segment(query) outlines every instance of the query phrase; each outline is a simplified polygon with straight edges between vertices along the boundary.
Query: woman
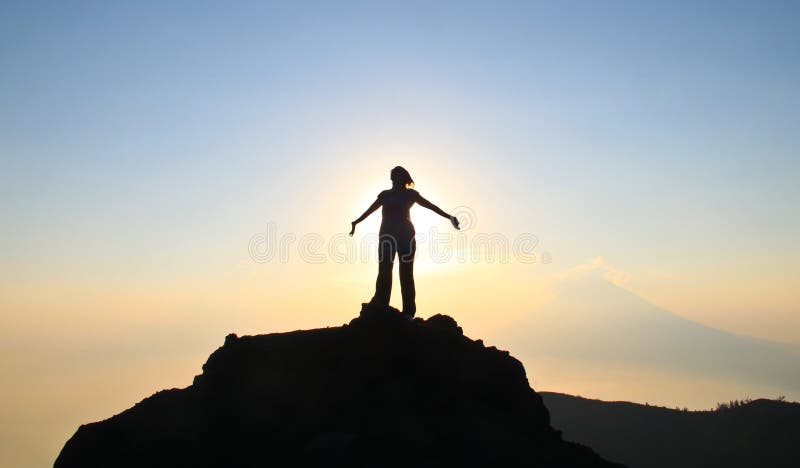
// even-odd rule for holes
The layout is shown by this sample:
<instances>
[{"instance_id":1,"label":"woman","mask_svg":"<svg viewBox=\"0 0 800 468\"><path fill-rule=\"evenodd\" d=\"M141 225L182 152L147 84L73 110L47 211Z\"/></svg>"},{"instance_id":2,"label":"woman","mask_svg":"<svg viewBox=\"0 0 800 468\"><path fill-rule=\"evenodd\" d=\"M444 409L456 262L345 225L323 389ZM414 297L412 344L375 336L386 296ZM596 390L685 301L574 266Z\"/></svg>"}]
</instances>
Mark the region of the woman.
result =
<instances>
[{"instance_id":1,"label":"woman","mask_svg":"<svg viewBox=\"0 0 800 468\"><path fill-rule=\"evenodd\" d=\"M414 183L408 171L398 165L389 172L393 188L381 192L374 203L357 219L351 223L350 236L354 234L356 225L366 218L380 207L382 207L382 221L379 233L379 270L376 282L375 294L369 304L388 307L392 285L392 273L394 257L397 253L400 263L399 272L403 302L403 315L412 319L416 311L415 300L415 289L413 275L413 261L416 247L414 227L410 219L409 209L416 203L435 212L441 216L449 219L455 228L459 230L459 223L457 218L448 214L413 190Z\"/></svg>"}]
</instances>

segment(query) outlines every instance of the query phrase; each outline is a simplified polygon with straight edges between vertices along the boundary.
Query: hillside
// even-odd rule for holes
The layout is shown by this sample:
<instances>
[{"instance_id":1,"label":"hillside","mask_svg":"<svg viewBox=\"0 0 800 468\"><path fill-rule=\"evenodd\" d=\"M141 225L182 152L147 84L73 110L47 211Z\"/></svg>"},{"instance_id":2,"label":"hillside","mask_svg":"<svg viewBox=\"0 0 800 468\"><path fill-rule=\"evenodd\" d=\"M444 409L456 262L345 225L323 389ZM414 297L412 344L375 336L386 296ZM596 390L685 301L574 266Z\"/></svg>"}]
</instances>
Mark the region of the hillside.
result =
<instances>
[{"instance_id":1,"label":"hillside","mask_svg":"<svg viewBox=\"0 0 800 468\"><path fill-rule=\"evenodd\" d=\"M798 462L797 443L800 439L800 404L773 400L759 399L736 406L715 411L687 411L622 402L605 402L556 393L540 392L550 412L553 427L562 430L565 439L589 445L603 457L635 467L704 467L743 467L796 467Z\"/></svg>"},{"instance_id":2,"label":"hillside","mask_svg":"<svg viewBox=\"0 0 800 468\"><path fill-rule=\"evenodd\" d=\"M530 388L522 365L509 354L465 337L453 319L441 315L407 322L394 310L362 309L360 317L341 327L244 337L230 336L210 357L190 387L160 391L131 408L104 421L82 425L64 447L54 467L295 466L384 466L388 467L465 466L596 467L617 466L600 459L591 449L561 440L560 433L550 427L548 412L539 396Z\"/></svg>"}]
</instances>

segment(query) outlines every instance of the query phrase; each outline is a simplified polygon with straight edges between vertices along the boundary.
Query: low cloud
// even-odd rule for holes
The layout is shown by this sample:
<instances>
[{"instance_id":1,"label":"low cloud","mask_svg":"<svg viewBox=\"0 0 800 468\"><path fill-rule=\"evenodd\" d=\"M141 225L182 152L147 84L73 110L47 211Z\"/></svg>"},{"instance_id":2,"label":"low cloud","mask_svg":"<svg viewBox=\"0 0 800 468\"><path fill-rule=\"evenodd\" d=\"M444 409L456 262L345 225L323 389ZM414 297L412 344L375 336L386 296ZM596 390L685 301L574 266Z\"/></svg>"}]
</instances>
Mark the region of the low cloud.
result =
<instances>
[{"instance_id":1,"label":"low cloud","mask_svg":"<svg viewBox=\"0 0 800 468\"><path fill-rule=\"evenodd\" d=\"M584 277L588 275L596 275L617 286L621 287L629 283L632 278L630 273L620 270L613 266L608 264L603 256L598 256L587 262L576 265L566 270L551 276L551 280L557 283L576 280Z\"/></svg>"}]
</instances>

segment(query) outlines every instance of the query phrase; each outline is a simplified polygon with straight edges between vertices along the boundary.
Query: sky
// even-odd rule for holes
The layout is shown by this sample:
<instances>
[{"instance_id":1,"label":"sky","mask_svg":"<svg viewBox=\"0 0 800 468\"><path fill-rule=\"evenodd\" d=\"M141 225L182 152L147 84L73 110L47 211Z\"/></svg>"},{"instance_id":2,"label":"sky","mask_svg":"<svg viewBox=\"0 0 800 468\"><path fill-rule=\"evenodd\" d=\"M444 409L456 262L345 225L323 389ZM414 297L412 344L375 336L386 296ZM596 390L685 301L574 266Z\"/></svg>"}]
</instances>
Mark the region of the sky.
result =
<instances>
[{"instance_id":1,"label":"sky","mask_svg":"<svg viewBox=\"0 0 800 468\"><path fill-rule=\"evenodd\" d=\"M434 260L428 241L417 258L418 314L452 314L473 338L498 336L551 300L564 273L602 259L601 277L667 311L716 329L800 347L800 272L795 239L800 238L800 34L797 2L308 2L301 4L258 2L30 2L0 4L0 373L0 415L7 423L0 433L0 465L40 466L51 462L79 424L108 417L160 389L186 386L227 333L254 334L347 323L371 295L376 271L368 241L380 225L377 213L360 225L353 239L344 236L353 220L389 185L389 170L400 163L410 171L422 196L469 221L465 231L454 234L447 221L416 207L411 212L419 233L450 235L452 249L468 259ZM529 380L556 383L550 390L694 407L713 404L714 392L697 401L689 390L611 380L566 382L553 364L544 376L528 365ZM537 240L524 259L512 252L507 263L493 262L473 242L482 237ZM259 243L271 229L288 245L286 260L257 261ZM329 253L331 243L350 253L345 260Z\"/></svg>"}]
</instances>

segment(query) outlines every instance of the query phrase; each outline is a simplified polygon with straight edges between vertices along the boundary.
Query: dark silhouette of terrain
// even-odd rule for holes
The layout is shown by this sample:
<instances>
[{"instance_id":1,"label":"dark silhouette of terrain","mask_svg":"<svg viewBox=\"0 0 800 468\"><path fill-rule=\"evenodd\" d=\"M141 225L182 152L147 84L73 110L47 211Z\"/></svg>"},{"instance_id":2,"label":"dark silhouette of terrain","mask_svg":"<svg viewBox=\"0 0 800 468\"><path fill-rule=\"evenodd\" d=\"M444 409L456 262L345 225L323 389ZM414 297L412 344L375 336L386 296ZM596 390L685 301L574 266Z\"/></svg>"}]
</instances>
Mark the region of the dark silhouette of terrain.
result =
<instances>
[{"instance_id":1,"label":"dark silhouette of terrain","mask_svg":"<svg viewBox=\"0 0 800 468\"><path fill-rule=\"evenodd\" d=\"M587 447L563 441L559 432L550 427L548 412L538 394L530 388L522 364L505 352L465 337L453 318L441 315L408 321L395 309L379 309L366 306L359 317L341 327L256 336L227 336L225 344L212 354L190 387L161 391L110 419L81 426L61 451L54 467L262 467L266 466L429 467L452 466L608 467L619 466L603 460Z\"/></svg>"},{"instance_id":2,"label":"dark silhouette of terrain","mask_svg":"<svg viewBox=\"0 0 800 468\"><path fill-rule=\"evenodd\" d=\"M800 404L774 400L760 399L711 411L687 411L623 402L609 402L587 399L558 393L540 392L550 413L553 427L562 430L565 439L589 445L605 458L624 463L632 467L699 467L764 467L797 467L800 459Z\"/></svg>"}]
</instances>

